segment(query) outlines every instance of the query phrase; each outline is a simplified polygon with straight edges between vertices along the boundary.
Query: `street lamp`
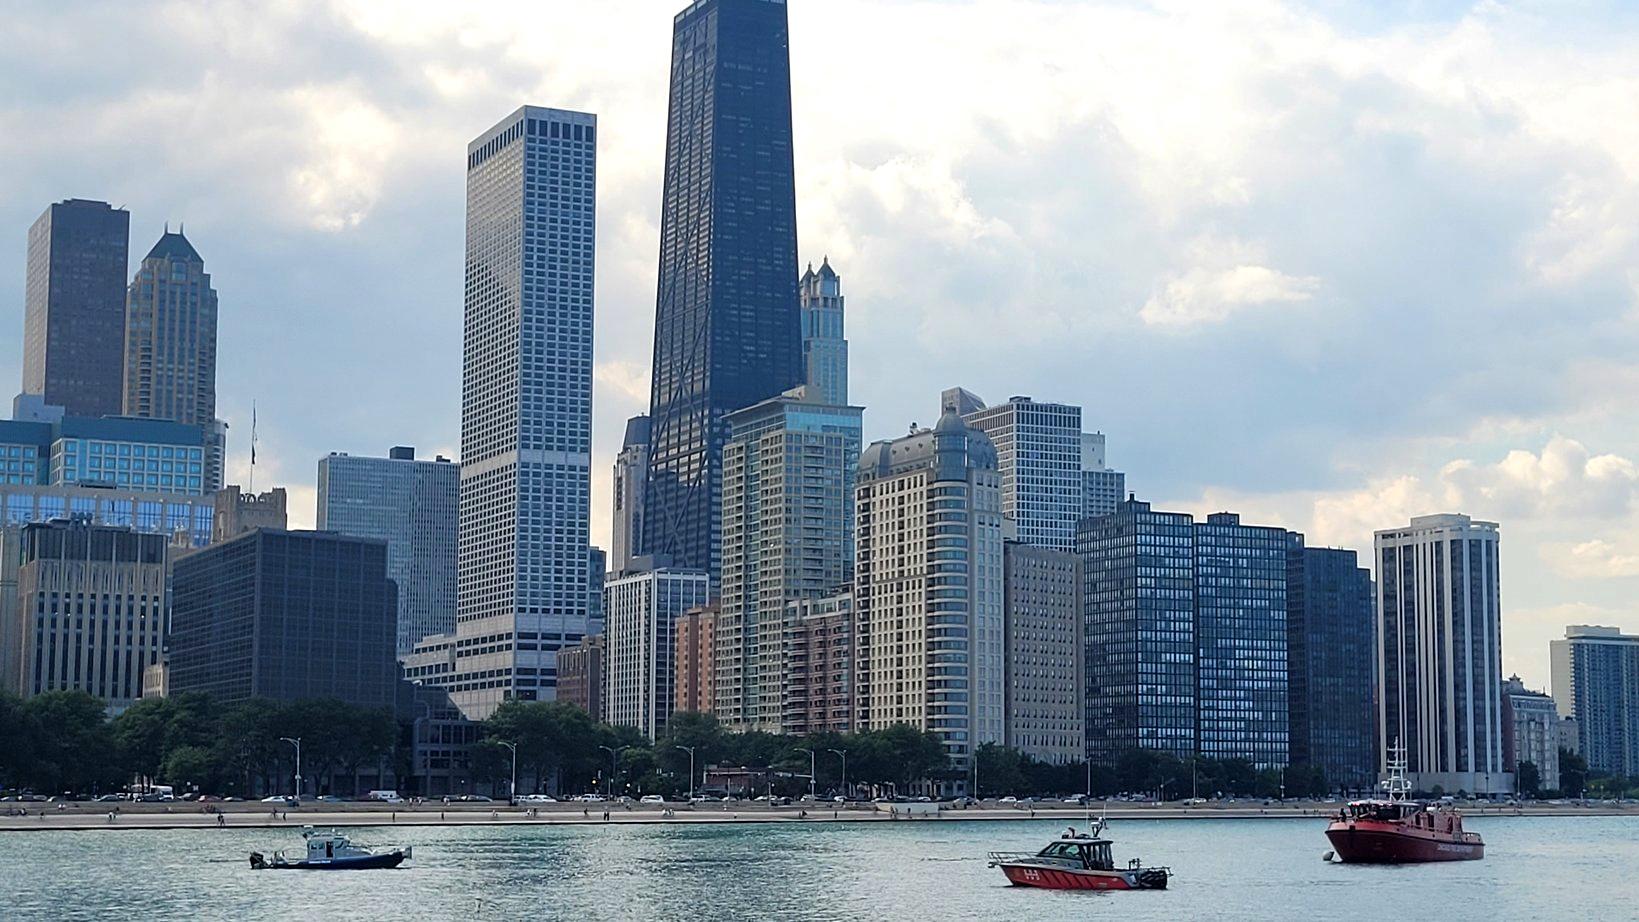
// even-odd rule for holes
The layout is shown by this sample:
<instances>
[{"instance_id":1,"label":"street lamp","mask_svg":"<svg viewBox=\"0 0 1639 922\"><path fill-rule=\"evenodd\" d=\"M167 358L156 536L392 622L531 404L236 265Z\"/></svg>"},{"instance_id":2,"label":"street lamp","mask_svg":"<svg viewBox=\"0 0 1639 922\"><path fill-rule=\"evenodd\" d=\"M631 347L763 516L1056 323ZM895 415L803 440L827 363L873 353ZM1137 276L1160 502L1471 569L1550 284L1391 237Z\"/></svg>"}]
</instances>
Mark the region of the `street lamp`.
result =
<instances>
[{"instance_id":1,"label":"street lamp","mask_svg":"<svg viewBox=\"0 0 1639 922\"><path fill-rule=\"evenodd\" d=\"M517 753L517 747L516 743L504 740L494 741L508 748L511 754L511 778L509 786L509 805L516 806L517 802L516 793Z\"/></svg>"},{"instance_id":2,"label":"street lamp","mask_svg":"<svg viewBox=\"0 0 1639 922\"><path fill-rule=\"evenodd\" d=\"M676 745L674 748L688 753L690 762L689 777L689 793L690 800L691 804L695 795L695 747Z\"/></svg>"},{"instance_id":3,"label":"street lamp","mask_svg":"<svg viewBox=\"0 0 1639 922\"><path fill-rule=\"evenodd\" d=\"M829 753L838 754L841 758L842 764L841 785L843 797L846 799L848 794L846 769L847 765L847 749L829 749Z\"/></svg>"},{"instance_id":4,"label":"street lamp","mask_svg":"<svg viewBox=\"0 0 1639 922\"><path fill-rule=\"evenodd\" d=\"M1092 797L1091 791L1092 787L1092 769L1093 765L1090 755L1086 760L1086 797L1089 802Z\"/></svg>"},{"instance_id":5,"label":"street lamp","mask_svg":"<svg viewBox=\"0 0 1639 922\"><path fill-rule=\"evenodd\" d=\"M618 757L619 750L609 746L599 744L598 748L608 752L611 757L611 770L608 783L606 787L606 795L612 799L615 783L615 776L617 771Z\"/></svg>"},{"instance_id":6,"label":"street lamp","mask_svg":"<svg viewBox=\"0 0 1639 922\"><path fill-rule=\"evenodd\" d=\"M815 782L816 754L814 750L809 748L797 747L792 751L804 752L810 755L810 771L809 775L810 787L810 791L809 800L815 800Z\"/></svg>"},{"instance_id":7,"label":"street lamp","mask_svg":"<svg viewBox=\"0 0 1639 922\"><path fill-rule=\"evenodd\" d=\"M294 774L295 790L295 797L299 802L302 790L301 757L301 738L280 737L280 741L291 743L295 749L295 770Z\"/></svg>"}]
</instances>

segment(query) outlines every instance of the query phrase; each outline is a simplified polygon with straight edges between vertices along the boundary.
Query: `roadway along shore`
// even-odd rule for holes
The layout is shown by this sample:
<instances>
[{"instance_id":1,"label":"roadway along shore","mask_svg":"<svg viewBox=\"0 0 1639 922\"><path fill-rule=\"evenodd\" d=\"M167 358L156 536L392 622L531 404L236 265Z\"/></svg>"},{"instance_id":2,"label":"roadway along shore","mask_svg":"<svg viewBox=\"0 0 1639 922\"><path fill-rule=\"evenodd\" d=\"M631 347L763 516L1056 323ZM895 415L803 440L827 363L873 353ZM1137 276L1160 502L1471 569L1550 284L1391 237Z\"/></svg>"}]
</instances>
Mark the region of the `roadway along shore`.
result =
<instances>
[{"instance_id":1,"label":"roadway along shore","mask_svg":"<svg viewBox=\"0 0 1639 922\"><path fill-rule=\"evenodd\" d=\"M871 804L770 807L753 803L670 805L670 814L661 806L563 803L524 808L501 803L481 805L322 803L274 811L269 805L246 803L212 805L220 812L209 813L195 804L121 804L117 813L102 804L72 804L60 810L53 804L27 804L27 816L0 816L0 831L343 827L380 826L512 826L759 823L1009 821L1052 818L1069 823L1086 817L1087 809L1069 804L1052 803L947 809L930 816L896 816ZM1315 819L1336 812L1336 804L1234 804L1190 806L1119 803L1108 807L1095 803L1092 809L1113 820L1170 819ZM1465 816L1639 816L1639 804L1543 804L1518 807L1463 806Z\"/></svg>"}]
</instances>

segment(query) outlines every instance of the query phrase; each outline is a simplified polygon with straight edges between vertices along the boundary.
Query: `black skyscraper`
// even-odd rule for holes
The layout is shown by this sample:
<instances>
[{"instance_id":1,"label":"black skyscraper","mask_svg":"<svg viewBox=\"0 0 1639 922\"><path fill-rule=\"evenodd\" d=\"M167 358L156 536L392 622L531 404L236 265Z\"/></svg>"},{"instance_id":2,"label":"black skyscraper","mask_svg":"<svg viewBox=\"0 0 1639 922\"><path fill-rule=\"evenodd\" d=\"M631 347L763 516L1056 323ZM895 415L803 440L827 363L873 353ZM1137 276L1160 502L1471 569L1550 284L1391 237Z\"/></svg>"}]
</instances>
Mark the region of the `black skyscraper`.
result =
<instances>
[{"instance_id":1,"label":"black skyscraper","mask_svg":"<svg viewBox=\"0 0 1639 922\"><path fill-rule=\"evenodd\" d=\"M652 385L652 444L641 552L668 555L676 567L709 569L715 592L719 561L721 450L727 434L724 414L764 400L802 382L796 258L796 230L787 15L785 0L697 0L675 18Z\"/></svg>"},{"instance_id":2,"label":"black skyscraper","mask_svg":"<svg viewBox=\"0 0 1639 922\"><path fill-rule=\"evenodd\" d=\"M73 199L49 206L28 231L22 392L44 396L46 403L65 407L69 416L94 417L121 413L124 363L129 212L101 202Z\"/></svg>"}]
</instances>

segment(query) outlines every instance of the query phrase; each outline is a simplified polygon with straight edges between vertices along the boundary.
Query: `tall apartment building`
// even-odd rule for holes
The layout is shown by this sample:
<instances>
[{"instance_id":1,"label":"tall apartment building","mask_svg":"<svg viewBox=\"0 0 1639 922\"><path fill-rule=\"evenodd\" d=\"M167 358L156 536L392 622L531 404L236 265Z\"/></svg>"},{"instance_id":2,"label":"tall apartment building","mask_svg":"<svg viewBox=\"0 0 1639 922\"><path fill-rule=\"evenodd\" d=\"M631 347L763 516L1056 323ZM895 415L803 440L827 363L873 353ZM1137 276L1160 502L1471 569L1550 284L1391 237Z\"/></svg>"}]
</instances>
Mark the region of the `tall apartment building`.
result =
<instances>
[{"instance_id":1,"label":"tall apartment building","mask_svg":"<svg viewBox=\"0 0 1639 922\"><path fill-rule=\"evenodd\" d=\"M714 714L730 729L778 732L783 724L786 665L785 628L788 602L830 592L851 582L854 552L853 491L862 438L862 409L814 403L805 387L726 415L730 435L723 449L722 580L716 630Z\"/></svg>"},{"instance_id":2,"label":"tall apartment building","mask_svg":"<svg viewBox=\"0 0 1639 922\"><path fill-rule=\"evenodd\" d=\"M708 604L687 611L676 619L674 626L675 695L674 710L698 713L711 713L714 703L715 693L713 681L714 672L715 628L718 609L715 605Z\"/></svg>"},{"instance_id":3,"label":"tall apartment building","mask_svg":"<svg viewBox=\"0 0 1639 922\"><path fill-rule=\"evenodd\" d=\"M653 741L661 735L676 706L676 656L673 646L676 620L685 612L708 603L710 579L701 571L655 566L651 559L640 558L631 569L605 582L606 614L604 677L604 704L606 719L611 725L635 727Z\"/></svg>"},{"instance_id":4,"label":"tall apartment building","mask_svg":"<svg viewBox=\"0 0 1639 922\"><path fill-rule=\"evenodd\" d=\"M561 650L559 655L558 700L581 708L595 720L604 720L603 699L605 647L604 635L594 634L583 639L581 643Z\"/></svg>"},{"instance_id":5,"label":"tall apartment building","mask_svg":"<svg viewBox=\"0 0 1639 922\"><path fill-rule=\"evenodd\" d=\"M465 318L457 614L457 664L448 691L466 716L482 720L506 699L549 700L555 695L557 650L579 642L587 630L596 156L596 116L584 113L524 106L475 139L468 147Z\"/></svg>"},{"instance_id":6,"label":"tall apartment building","mask_svg":"<svg viewBox=\"0 0 1639 922\"><path fill-rule=\"evenodd\" d=\"M1195 623L1194 524L1191 515L1156 511L1147 503L1128 499L1111 515L1082 522L1078 530L1078 554L1084 561L1086 728L1089 759L1110 766L1125 752L1136 749L1156 750L1187 759L1196 752L1198 723L1197 638Z\"/></svg>"},{"instance_id":7,"label":"tall apartment building","mask_svg":"<svg viewBox=\"0 0 1639 922\"><path fill-rule=\"evenodd\" d=\"M1550 642L1553 695L1561 717L1574 719L1576 746L1590 770L1630 776L1639 775L1639 635L1627 635L1612 627L1578 625L1566 627L1564 639Z\"/></svg>"},{"instance_id":8,"label":"tall apartment building","mask_svg":"<svg viewBox=\"0 0 1639 922\"><path fill-rule=\"evenodd\" d=\"M903 723L940 735L955 767L969 769L975 746L1002 742L1005 736L1005 663L1002 571L1003 557L1001 481L995 449L983 432L946 412L933 430L920 431L890 442L875 442L862 454L856 491L857 551L855 584L858 728L872 730Z\"/></svg>"},{"instance_id":9,"label":"tall apartment building","mask_svg":"<svg viewBox=\"0 0 1639 922\"><path fill-rule=\"evenodd\" d=\"M609 555L608 572L619 572L629 567L633 559L642 554L643 514L650 450L650 419L646 416L636 416L627 421L622 448L615 461L613 477L613 517L611 550Z\"/></svg>"},{"instance_id":10,"label":"tall apartment building","mask_svg":"<svg viewBox=\"0 0 1639 922\"><path fill-rule=\"evenodd\" d=\"M88 418L121 413L126 315L126 285L130 213L97 201L71 199L50 205L30 228L27 240L22 392L43 397L48 404L64 407L69 415Z\"/></svg>"},{"instance_id":11,"label":"tall apartment building","mask_svg":"<svg viewBox=\"0 0 1639 922\"><path fill-rule=\"evenodd\" d=\"M165 536L91 524L81 519L31 524L21 527L15 581L17 623L7 626L14 630L17 667L8 671L18 677L18 692L25 697L61 690L84 691L105 701L112 712L119 712L141 697L144 670L160 661L166 637L168 541Z\"/></svg>"},{"instance_id":12,"label":"tall apartment building","mask_svg":"<svg viewBox=\"0 0 1639 922\"><path fill-rule=\"evenodd\" d=\"M720 575L720 522L722 491L722 449L728 435L724 415L782 393L803 381L796 256L797 245L787 8L780 0L695 0L674 18L651 397L652 443L645 506L643 552L670 557L675 565Z\"/></svg>"},{"instance_id":13,"label":"tall apartment building","mask_svg":"<svg viewBox=\"0 0 1639 922\"><path fill-rule=\"evenodd\" d=\"M1376 787L1378 766L1375 692L1376 620L1370 571L1360 567L1355 551L1304 547L1295 538L1289 552L1287 634L1289 722L1292 764L1320 767L1333 787L1368 790Z\"/></svg>"},{"instance_id":14,"label":"tall apartment building","mask_svg":"<svg viewBox=\"0 0 1639 922\"><path fill-rule=\"evenodd\" d=\"M1194 527L1194 563L1197 657L1198 751L1202 757L1216 759L1247 759L1260 768L1285 766L1289 758L1287 627L1287 558L1290 533L1280 528L1245 525L1235 513L1215 513Z\"/></svg>"},{"instance_id":15,"label":"tall apartment building","mask_svg":"<svg viewBox=\"0 0 1639 922\"><path fill-rule=\"evenodd\" d=\"M226 425L216 419L216 385L218 298L202 258L183 234L166 232L142 261L128 289L124 330L123 416L169 420L200 428L206 432L204 490L211 494L223 486Z\"/></svg>"},{"instance_id":16,"label":"tall apartment building","mask_svg":"<svg viewBox=\"0 0 1639 922\"><path fill-rule=\"evenodd\" d=\"M449 633L455 629L458 513L460 482L459 467L441 456L431 460L417 460L413 446L392 447L385 459L333 453L319 461L317 479L317 529L386 542L388 576L398 586L397 653L404 657L426 636Z\"/></svg>"},{"instance_id":17,"label":"tall apartment building","mask_svg":"<svg viewBox=\"0 0 1639 922\"><path fill-rule=\"evenodd\" d=\"M397 705L399 667L396 657L396 585L388 578L386 542L323 532L287 532L262 529L178 558L173 566L168 675L171 693L206 692L221 704L261 697L285 701L332 698L359 706L392 709Z\"/></svg>"},{"instance_id":18,"label":"tall apartment building","mask_svg":"<svg viewBox=\"0 0 1639 922\"><path fill-rule=\"evenodd\" d=\"M608 555L600 548L591 545L588 552L587 569L588 593L588 634L601 634L605 622L603 604L603 585L608 572Z\"/></svg>"},{"instance_id":19,"label":"tall apartment building","mask_svg":"<svg viewBox=\"0 0 1639 922\"><path fill-rule=\"evenodd\" d=\"M1008 541L1004 547L1004 602L1006 661L1006 745L1042 761L1058 764L1080 763L1086 758L1083 575L1080 559L1075 554Z\"/></svg>"},{"instance_id":20,"label":"tall apartment building","mask_svg":"<svg viewBox=\"0 0 1639 922\"><path fill-rule=\"evenodd\" d=\"M257 528L288 529L288 499L286 490L282 486L260 494L246 494L236 485L229 485L214 495L215 521L212 537L213 543L227 540Z\"/></svg>"},{"instance_id":21,"label":"tall apartment building","mask_svg":"<svg viewBox=\"0 0 1639 922\"><path fill-rule=\"evenodd\" d=\"M1537 769L1540 789L1556 791L1560 788L1559 742L1561 719L1554 699L1549 695L1528 689L1516 674L1505 681L1502 691L1502 729L1505 766L1518 777L1520 764L1529 763Z\"/></svg>"},{"instance_id":22,"label":"tall apartment building","mask_svg":"<svg viewBox=\"0 0 1639 922\"><path fill-rule=\"evenodd\" d=\"M804 380L817 402L835 406L848 406L848 349L844 326L844 299L841 293L840 279L825 258L818 272L810 265L799 281L799 305L801 318Z\"/></svg>"},{"instance_id":23,"label":"tall apartment building","mask_svg":"<svg viewBox=\"0 0 1639 922\"><path fill-rule=\"evenodd\" d=\"M1410 780L1416 789L1487 794L1512 792L1514 777L1502 758L1499 526L1460 515L1435 515L1413 518L1408 526L1376 532L1375 545L1378 564L1378 734L1385 751L1398 743L1407 750Z\"/></svg>"},{"instance_id":24,"label":"tall apartment building","mask_svg":"<svg viewBox=\"0 0 1639 922\"><path fill-rule=\"evenodd\" d=\"M1106 461L1106 436L1102 433L1082 433L1081 438L1081 472L1083 487L1083 501L1082 518L1093 518L1114 513L1123 499L1127 497L1125 473L1108 468Z\"/></svg>"},{"instance_id":25,"label":"tall apartment building","mask_svg":"<svg viewBox=\"0 0 1639 922\"><path fill-rule=\"evenodd\" d=\"M1015 525L1018 540L1026 544L1073 552L1077 522L1084 517L1082 462L1081 408L1069 405L1037 402L1028 397L1013 397L1003 404L962 412L964 421L985 433L995 446L1002 483L1003 512ZM980 402L976 396L956 388L942 396L942 408L947 410Z\"/></svg>"},{"instance_id":26,"label":"tall apartment building","mask_svg":"<svg viewBox=\"0 0 1639 922\"><path fill-rule=\"evenodd\" d=\"M785 623L787 659L782 732L794 736L822 733L847 733L853 730L854 710L853 680L855 615L852 592L844 591L817 597L797 599L788 603Z\"/></svg>"}]
</instances>

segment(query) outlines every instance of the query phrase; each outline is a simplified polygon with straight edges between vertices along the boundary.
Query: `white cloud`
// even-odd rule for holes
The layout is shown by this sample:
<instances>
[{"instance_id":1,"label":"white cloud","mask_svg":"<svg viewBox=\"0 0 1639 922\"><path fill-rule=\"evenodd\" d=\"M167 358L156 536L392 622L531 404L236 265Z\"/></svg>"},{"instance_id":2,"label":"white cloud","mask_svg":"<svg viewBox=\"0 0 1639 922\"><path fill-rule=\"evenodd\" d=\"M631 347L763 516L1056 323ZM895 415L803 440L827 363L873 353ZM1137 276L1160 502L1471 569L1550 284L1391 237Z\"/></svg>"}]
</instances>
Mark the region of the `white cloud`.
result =
<instances>
[{"instance_id":1,"label":"white cloud","mask_svg":"<svg viewBox=\"0 0 1639 922\"><path fill-rule=\"evenodd\" d=\"M1218 323L1245 309L1274 304L1290 304L1309 301L1320 287L1319 278L1294 276L1260 265L1239 265L1219 270L1196 268L1167 281L1161 291L1149 299L1139 313L1147 325L1182 328Z\"/></svg>"},{"instance_id":2,"label":"white cloud","mask_svg":"<svg viewBox=\"0 0 1639 922\"><path fill-rule=\"evenodd\" d=\"M1554 543L1542 546L1542 557L1556 573L1569 579L1590 580L1617 579L1639 577L1639 549L1628 539L1619 544L1600 538L1572 544Z\"/></svg>"}]
</instances>

